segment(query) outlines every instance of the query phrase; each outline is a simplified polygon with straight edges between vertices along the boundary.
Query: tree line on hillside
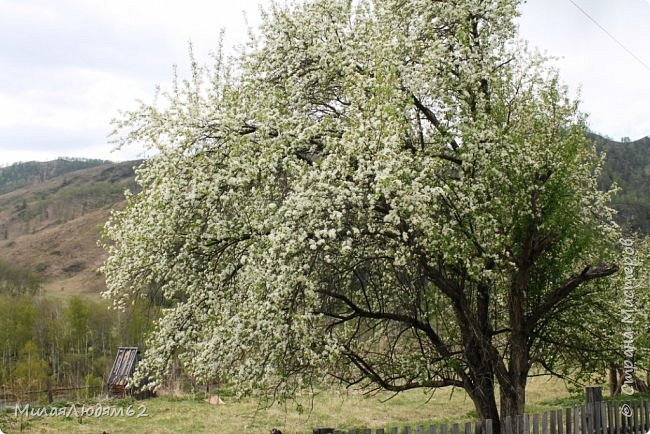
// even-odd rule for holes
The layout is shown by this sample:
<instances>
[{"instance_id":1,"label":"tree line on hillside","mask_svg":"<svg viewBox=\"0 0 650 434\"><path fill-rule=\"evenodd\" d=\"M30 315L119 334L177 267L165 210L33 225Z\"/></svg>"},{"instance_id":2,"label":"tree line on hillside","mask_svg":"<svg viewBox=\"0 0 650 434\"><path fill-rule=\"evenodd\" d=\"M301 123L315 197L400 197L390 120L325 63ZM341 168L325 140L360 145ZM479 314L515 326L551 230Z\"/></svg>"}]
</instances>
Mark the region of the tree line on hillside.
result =
<instances>
[{"instance_id":1,"label":"tree line on hillside","mask_svg":"<svg viewBox=\"0 0 650 434\"><path fill-rule=\"evenodd\" d=\"M80 183L70 183L64 178L61 186L52 191L31 193L22 196L9 202L10 217L0 225L0 239L7 239L34 232L53 223L60 224L84 215L95 210L112 206L124 199L124 190L129 189L134 190L132 172L115 180L98 180Z\"/></svg>"},{"instance_id":2,"label":"tree line on hillside","mask_svg":"<svg viewBox=\"0 0 650 434\"><path fill-rule=\"evenodd\" d=\"M35 295L41 288L42 282L42 278L36 271L14 264L0 260L0 295L11 295L28 294Z\"/></svg>"},{"instance_id":3,"label":"tree line on hillside","mask_svg":"<svg viewBox=\"0 0 650 434\"><path fill-rule=\"evenodd\" d=\"M634 141L615 142L594 134L589 135L596 143L598 150L606 154L605 164L599 182L599 188L608 189L615 183L621 190L614 196L612 205L619 213L617 220L627 229L639 231L645 234L650 234L650 137Z\"/></svg>"},{"instance_id":4,"label":"tree line on hillside","mask_svg":"<svg viewBox=\"0 0 650 434\"><path fill-rule=\"evenodd\" d=\"M118 312L109 310L105 302L74 296L63 300L38 296L1 294L0 300L0 350L2 361L0 372L1 398L7 400L29 401L44 400L44 391L59 388L79 389L82 396L91 396L101 391L113 362L117 347L123 345L144 347L144 334L151 328L152 311L141 304L137 304L128 311Z\"/></svg>"},{"instance_id":5,"label":"tree line on hillside","mask_svg":"<svg viewBox=\"0 0 650 434\"><path fill-rule=\"evenodd\" d=\"M35 183L42 183L57 176L74 171L102 165L111 162L107 160L80 158L61 158L47 162L21 162L0 168L0 195Z\"/></svg>"}]
</instances>

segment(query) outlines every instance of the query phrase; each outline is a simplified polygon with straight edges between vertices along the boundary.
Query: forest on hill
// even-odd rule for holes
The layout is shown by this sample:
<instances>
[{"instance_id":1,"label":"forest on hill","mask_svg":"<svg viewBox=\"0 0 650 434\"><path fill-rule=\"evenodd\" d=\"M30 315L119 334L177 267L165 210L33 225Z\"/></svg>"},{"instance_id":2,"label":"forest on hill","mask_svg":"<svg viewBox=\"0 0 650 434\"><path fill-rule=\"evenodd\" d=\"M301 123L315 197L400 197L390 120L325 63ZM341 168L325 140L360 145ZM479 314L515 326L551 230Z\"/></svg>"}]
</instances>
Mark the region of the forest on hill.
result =
<instances>
[{"instance_id":1,"label":"forest on hill","mask_svg":"<svg viewBox=\"0 0 650 434\"><path fill-rule=\"evenodd\" d=\"M614 182L621 189L613 201L613 206L619 213L619 223L629 230L639 231L644 234L650 234L650 136L634 141L617 142L597 135L592 135L598 148L606 153L606 161L601 179L601 188L610 188Z\"/></svg>"},{"instance_id":2,"label":"forest on hill","mask_svg":"<svg viewBox=\"0 0 650 434\"><path fill-rule=\"evenodd\" d=\"M104 251L96 245L100 232L112 209L119 207L124 198L125 190L136 191L133 168L139 162L102 163L98 160L91 164L90 160L57 160L45 163L20 163L0 169L0 184L5 193L0 195L0 259L33 271L39 274L46 290L68 293L90 292L96 295L105 288L103 279L96 271L104 257ZM29 184L18 187L20 183L8 177L7 173L20 174L20 180L30 180ZM72 171L77 163L92 166ZM62 166L72 170L65 172Z\"/></svg>"},{"instance_id":3,"label":"forest on hill","mask_svg":"<svg viewBox=\"0 0 650 434\"><path fill-rule=\"evenodd\" d=\"M144 303L121 312L109 311L107 302L97 297L105 287L104 279L96 270L104 259L104 252L96 245L100 232L112 209L120 206L126 189L135 191L133 167L139 162L113 163L100 160L76 159L60 159L43 163L19 163L0 169L0 244L0 358L0 382L5 402L46 400L46 394L35 391L52 390L55 398L57 389L66 388L78 396L90 396L100 392L105 385L104 378L113 361L115 349L122 345L143 345L144 334L151 326L155 310Z\"/></svg>"},{"instance_id":4,"label":"forest on hill","mask_svg":"<svg viewBox=\"0 0 650 434\"><path fill-rule=\"evenodd\" d=\"M59 158L55 160L47 162L35 162L35 161L16 163L5 167L0 167L0 195L17 189L44 182L58 176L79 170L95 167L101 165L110 163L110 161L97 159L77 158Z\"/></svg>"}]
</instances>

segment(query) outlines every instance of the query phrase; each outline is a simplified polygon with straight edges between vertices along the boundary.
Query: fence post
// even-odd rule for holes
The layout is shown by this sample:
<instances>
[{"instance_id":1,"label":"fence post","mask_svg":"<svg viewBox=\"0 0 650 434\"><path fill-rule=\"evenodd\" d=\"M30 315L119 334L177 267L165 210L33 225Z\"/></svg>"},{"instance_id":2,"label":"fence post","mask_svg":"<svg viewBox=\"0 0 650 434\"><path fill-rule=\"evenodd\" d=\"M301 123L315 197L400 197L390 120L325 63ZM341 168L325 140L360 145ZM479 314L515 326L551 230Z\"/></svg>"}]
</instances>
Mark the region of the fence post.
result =
<instances>
[{"instance_id":1,"label":"fence post","mask_svg":"<svg viewBox=\"0 0 650 434\"><path fill-rule=\"evenodd\" d=\"M599 386L592 386L590 387L586 387L586 407L588 426L588 434L602 434L601 406L602 398L602 388Z\"/></svg>"},{"instance_id":2,"label":"fence post","mask_svg":"<svg viewBox=\"0 0 650 434\"><path fill-rule=\"evenodd\" d=\"M53 403L53 399L52 384L51 377L49 374L46 379L46 383L47 399L49 404L51 404Z\"/></svg>"}]
</instances>

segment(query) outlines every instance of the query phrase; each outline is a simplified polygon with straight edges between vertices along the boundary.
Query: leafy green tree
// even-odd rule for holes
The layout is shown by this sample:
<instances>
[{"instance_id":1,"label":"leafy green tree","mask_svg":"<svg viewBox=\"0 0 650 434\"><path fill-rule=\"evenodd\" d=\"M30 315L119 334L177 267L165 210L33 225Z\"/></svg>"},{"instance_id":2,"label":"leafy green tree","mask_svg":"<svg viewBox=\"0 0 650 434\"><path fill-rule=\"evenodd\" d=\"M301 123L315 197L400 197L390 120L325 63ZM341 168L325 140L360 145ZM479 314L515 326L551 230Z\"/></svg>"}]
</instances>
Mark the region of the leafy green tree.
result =
<instances>
[{"instance_id":1,"label":"leafy green tree","mask_svg":"<svg viewBox=\"0 0 650 434\"><path fill-rule=\"evenodd\" d=\"M27 399L27 391L38 391L44 386L48 373L48 367L46 361L41 358L40 352L38 347L33 341L29 340L25 344L20 351L14 374L14 388L21 393L23 399Z\"/></svg>"},{"instance_id":2,"label":"leafy green tree","mask_svg":"<svg viewBox=\"0 0 650 434\"><path fill-rule=\"evenodd\" d=\"M0 261L0 294L8 294L12 295L27 294L34 294L40 290L42 285L42 279L39 274L29 269L1 260Z\"/></svg>"},{"instance_id":3,"label":"leafy green tree","mask_svg":"<svg viewBox=\"0 0 650 434\"><path fill-rule=\"evenodd\" d=\"M67 321L72 342L75 348L80 349L86 346L89 330L90 310L87 303L80 297L76 296L73 296L68 300L66 313Z\"/></svg>"},{"instance_id":4,"label":"leafy green tree","mask_svg":"<svg viewBox=\"0 0 650 434\"><path fill-rule=\"evenodd\" d=\"M252 41L252 48L232 64L218 56L212 70L193 63L192 80L176 83L164 106L144 105L118 122L124 144L143 141L159 151L137 170L142 192L130 196L126 208L115 212L106 227L108 293L119 307L157 287L171 306L163 312L138 375L154 388L177 356L197 380L227 375L244 388L273 387L287 394L329 374L347 383L396 391L449 386L465 388L481 417L499 421L496 388L500 389L501 416L523 413L527 376L534 365L563 377L593 370L617 350L605 339L613 320L607 312L611 287L605 278L616 272L618 232L608 205L610 194L596 188L602 161L586 136L585 119L544 60L523 50L514 39L517 0L412 1L388 0L317 0L290 8L275 6L265 15L260 37Z\"/></svg>"}]
</instances>

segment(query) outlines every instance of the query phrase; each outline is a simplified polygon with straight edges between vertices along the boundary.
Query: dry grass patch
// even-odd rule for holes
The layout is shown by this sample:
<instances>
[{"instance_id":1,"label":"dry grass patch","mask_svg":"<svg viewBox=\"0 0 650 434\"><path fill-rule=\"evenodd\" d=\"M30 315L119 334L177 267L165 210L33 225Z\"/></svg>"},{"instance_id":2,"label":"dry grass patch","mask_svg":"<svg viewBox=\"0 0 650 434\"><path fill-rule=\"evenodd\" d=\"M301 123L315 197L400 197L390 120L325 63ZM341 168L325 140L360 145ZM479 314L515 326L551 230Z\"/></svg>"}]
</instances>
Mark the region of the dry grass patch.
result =
<instances>
[{"instance_id":1,"label":"dry grass patch","mask_svg":"<svg viewBox=\"0 0 650 434\"><path fill-rule=\"evenodd\" d=\"M280 428L284 434L295 434L310 433L313 427L335 427L341 429L369 427L373 428L471 420L475 419L472 402L462 390L446 388L437 391L432 396L419 391L409 391L389 399L392 395L383 392L370 397L354 391L335 389L321 391L312 400L307 397L269 408L260 408L255 398L245 398L223 397L225 405L211 405L198 398L180 398L169 396L142 401L129 402L138 413L138 405L145 405L148 417L85 417L81 423L75 418L51 417L39 417L23 420L24 432L31 433L142 433L268 433L271 427ZM534 411L543 411L553 408L544 402L568 397L568 392L561 381L536 378L530 381L528 401ZM20 432L20 421L12 417L6 417L0 426L7 433Z\"/></svg>"}]
</instances>

